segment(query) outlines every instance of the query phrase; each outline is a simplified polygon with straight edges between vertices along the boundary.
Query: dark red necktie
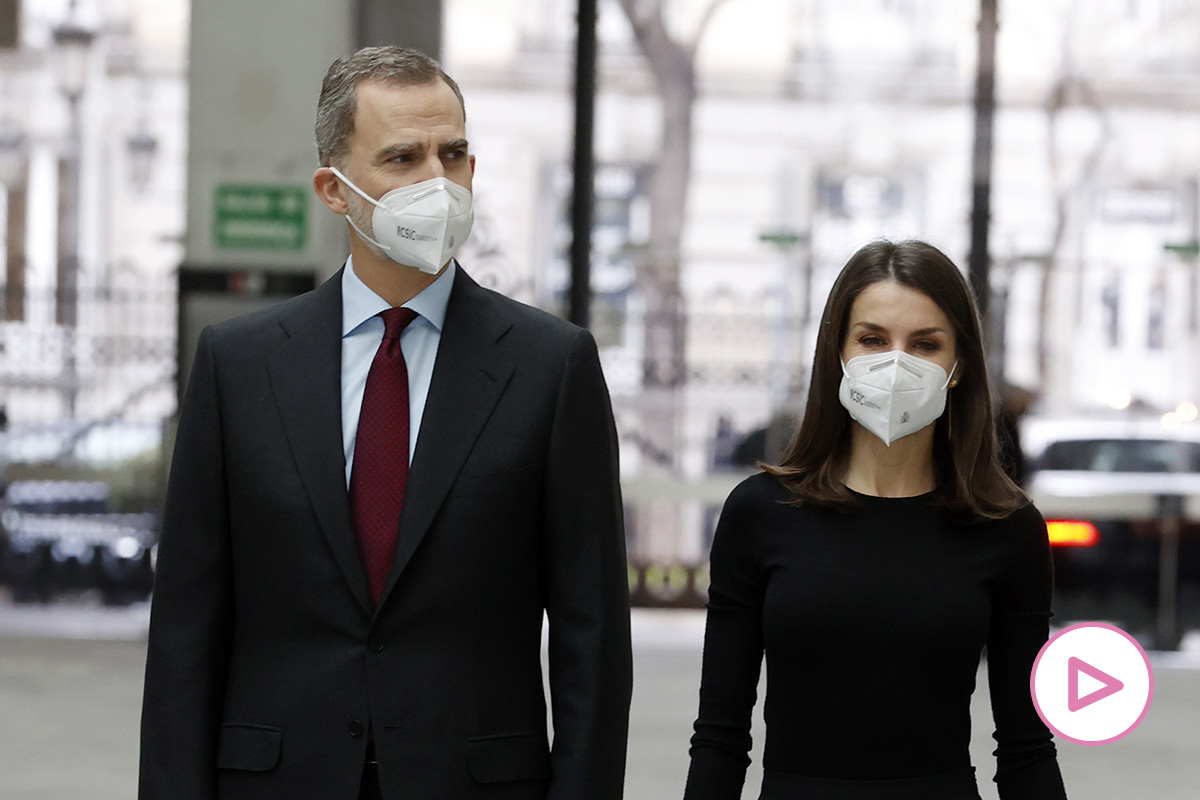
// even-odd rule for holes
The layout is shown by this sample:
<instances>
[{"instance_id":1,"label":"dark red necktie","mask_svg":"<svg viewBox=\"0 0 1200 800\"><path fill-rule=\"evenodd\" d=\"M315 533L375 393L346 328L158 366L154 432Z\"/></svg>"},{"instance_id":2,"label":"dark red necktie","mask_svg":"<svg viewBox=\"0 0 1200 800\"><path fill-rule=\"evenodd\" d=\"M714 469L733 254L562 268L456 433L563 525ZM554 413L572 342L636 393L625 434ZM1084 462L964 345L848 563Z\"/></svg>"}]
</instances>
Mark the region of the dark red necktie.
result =
<instances>
[{"instance_id":1,"label":"dark red necktie","mask_svg":"<svg viewBox=\"0 0 1200 800\"><path fill-rule=\"evenodd\" d=\"M373 602L378 605L389 570L393 564L409 469L410 423L408 375L400 344L401 332L418 316L411 309L398 307L379 313L386 326L383 338L371 365L365 386L355 441L349 493L352 514Z\"/></svg>"}]
</instances>

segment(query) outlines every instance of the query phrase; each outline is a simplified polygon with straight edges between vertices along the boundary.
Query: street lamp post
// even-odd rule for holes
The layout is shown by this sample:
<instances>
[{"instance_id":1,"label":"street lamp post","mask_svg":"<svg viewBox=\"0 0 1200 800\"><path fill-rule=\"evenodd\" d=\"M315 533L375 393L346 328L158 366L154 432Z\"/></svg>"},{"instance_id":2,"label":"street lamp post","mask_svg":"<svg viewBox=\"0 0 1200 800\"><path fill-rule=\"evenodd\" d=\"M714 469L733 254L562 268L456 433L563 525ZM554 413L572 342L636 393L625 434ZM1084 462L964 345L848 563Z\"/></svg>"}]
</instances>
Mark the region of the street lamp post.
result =
<instances>
[{"instance_id":1,"label":"street lamp post","mask_svg":"<svg viewBox=\"0 0 1200 800\"><path fill-rule=\"evenodd\" d=\"M1160 649L1169 650L1179 649L1178 597L1180 532L1184 498L1174 495L1163 495L1158 498L1157 518L1159 525L1160 542L1157 623L1157 644ZM1185 242L1164 243L1163 251L1172 252L1189 265L1189 334L1195 335L1197 327L1197 280L1196 269L1197 259L1200 254L1200 241L1194 238Z\"/></svg>"},{"instance_id":2,"label":"street lamp post","mask_svg":"<svg viewBox=\"0 0 1200 800\"><path fill-rule=\"evenodd\" d=\"M74 21L75 1L71 1L67 20L53 29L55 70L60 90L67 101L69 113L69 132L64 166L65 202L62 216L58 276L59 296L57 320L63 331L63 357L62 380L66 416L71 419L75 417L78 382L76 371L76 328L78 317L80 203L81 199L81 160L82 142L81 101L87 78L90 48L95 38L95 32Z\"/></svg>"},{"instance_id":3,"label":"street lamp post","mask_svg":"<svg viewBox=\"0 0 1200 800\"><path fill-rule=\"evenodd\" d=\"M802 382L802 374L789 367L795 361L803 363L807 355L806 346L811 310L811 286L812 280L811 255L801 264L797 255L810 243L810 234L785 227L760 231L759 240L775 247L781 255L783 269L778 291L774 293L778 303L772 324L771 373L768 381L770 388L772 413L776 414L786 410L790 402L794 401L794 393ZM802 282L798 293L795 289L794 282L798 270Z\"/></svg>"},{"instance_id":4,"label":"street lamp post","mask_svg":"<svg viewBox=\"0 0 1200 800\"><path fill-rule=\"evenodd\" d=\"M3 294L0 298L0 318L7 320L22 319L24 299L24 265L15 255L22 252L23 242L15 241L18 237L12 223L14 212L14 198L22 181L25 163L26 138L20 124L11 119L0 119L0 191L7 193L4 227L7 231L6 277Z\"/></svg>"}]
</instances>

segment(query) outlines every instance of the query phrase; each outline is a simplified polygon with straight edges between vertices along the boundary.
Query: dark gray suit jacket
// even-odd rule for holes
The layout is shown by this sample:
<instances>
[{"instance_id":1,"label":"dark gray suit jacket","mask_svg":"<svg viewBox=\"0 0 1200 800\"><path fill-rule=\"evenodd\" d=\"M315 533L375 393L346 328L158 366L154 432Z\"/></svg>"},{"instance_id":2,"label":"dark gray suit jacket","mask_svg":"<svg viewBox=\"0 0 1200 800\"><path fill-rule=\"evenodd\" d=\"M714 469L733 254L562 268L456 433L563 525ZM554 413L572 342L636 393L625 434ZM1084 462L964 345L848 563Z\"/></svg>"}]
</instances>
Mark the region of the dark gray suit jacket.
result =
<instances>
[{"instance_id":1,"label":"dark gray suit jacket","mask_svg":"<svg viewBox=\"0 0 1200 800\"><path fill-rule=\"evenodd\" d=\"M412 465L394 564L378 609L372 608L349 509L340 422L341 273L306 295L203 331L182 408L157 561L143 711L140 793L141 800L354 799L371 725L384 798L615 800L622 794L631 682L627 580L614 422L593 338L588 331L479 287L459 268L452 291ZM549 678L554 738L549 748L540 652L543 609L550 620Z\"/></svg>"}]
</instances>

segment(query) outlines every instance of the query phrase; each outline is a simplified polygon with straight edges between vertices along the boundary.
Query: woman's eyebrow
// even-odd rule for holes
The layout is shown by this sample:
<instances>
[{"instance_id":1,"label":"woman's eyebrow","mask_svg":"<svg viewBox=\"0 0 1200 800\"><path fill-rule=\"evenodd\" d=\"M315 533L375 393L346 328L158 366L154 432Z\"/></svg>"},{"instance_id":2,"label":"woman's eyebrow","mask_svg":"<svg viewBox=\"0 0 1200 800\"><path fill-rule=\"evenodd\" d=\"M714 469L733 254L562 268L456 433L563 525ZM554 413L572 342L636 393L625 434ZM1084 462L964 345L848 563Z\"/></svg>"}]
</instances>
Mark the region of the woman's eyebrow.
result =
<instances>
[{"instance_id":1,"label":"woman's eyebrow","mask_svg":"<svg viewBox=\"0 0 1200 800\"><path fill-rule=\"evenodd\" d=\"M888 329L875 323L859 321L853 327L862 327L874 332L888 333ZM912 332L911 336L920 336L929 335L937 333L946 333L946 329L935 326L925 328Z\"/></svg>"}]
</instances>

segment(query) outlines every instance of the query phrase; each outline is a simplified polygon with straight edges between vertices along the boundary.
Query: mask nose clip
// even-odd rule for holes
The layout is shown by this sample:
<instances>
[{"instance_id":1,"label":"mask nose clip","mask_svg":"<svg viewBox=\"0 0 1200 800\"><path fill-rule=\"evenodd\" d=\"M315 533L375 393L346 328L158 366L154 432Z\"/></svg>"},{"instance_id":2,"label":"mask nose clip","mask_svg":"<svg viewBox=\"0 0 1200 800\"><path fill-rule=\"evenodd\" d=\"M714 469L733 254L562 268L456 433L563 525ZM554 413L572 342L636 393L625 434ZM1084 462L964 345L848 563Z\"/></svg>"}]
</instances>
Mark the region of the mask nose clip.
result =
<instances>
[{"instance_id":1,"label":"mask nose clip","mask_svg":"<svg viewBox=\"0 0 1200 800\"><path fill-rule=\"evenodd\" d=\"M886 359L872 365L868 368L868 372L876 372L882 369L888 368L894 365L898 365L912 371L910 367L900 360L900 350L892 350Z\"/></svg>"}]
</instances>

